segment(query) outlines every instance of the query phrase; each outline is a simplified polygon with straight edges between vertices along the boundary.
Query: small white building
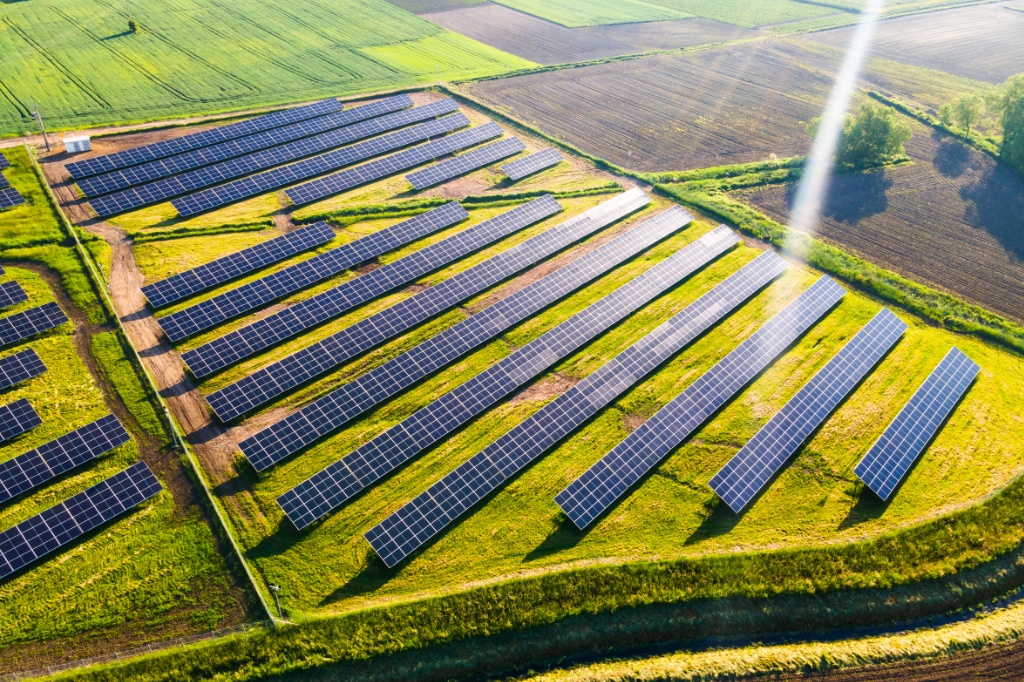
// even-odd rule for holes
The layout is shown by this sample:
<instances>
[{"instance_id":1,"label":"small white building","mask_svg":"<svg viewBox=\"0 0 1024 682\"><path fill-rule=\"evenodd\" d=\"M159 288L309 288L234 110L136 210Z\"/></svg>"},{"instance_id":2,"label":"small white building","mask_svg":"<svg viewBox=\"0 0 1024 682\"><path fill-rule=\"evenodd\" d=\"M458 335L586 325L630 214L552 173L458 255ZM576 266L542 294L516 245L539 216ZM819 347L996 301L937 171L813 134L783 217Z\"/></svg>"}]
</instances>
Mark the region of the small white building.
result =
<instances>
[{"instance_id":1,"label":"small white building","mask_svg":"<svg viewBox=\"0 0 1024 682\"><path fill-rule=\"evenodd\" d=\"M89 135L62 135L61 137L67 153L77 153L91 151L92 149Z\"/></svg>"}]
</instances>

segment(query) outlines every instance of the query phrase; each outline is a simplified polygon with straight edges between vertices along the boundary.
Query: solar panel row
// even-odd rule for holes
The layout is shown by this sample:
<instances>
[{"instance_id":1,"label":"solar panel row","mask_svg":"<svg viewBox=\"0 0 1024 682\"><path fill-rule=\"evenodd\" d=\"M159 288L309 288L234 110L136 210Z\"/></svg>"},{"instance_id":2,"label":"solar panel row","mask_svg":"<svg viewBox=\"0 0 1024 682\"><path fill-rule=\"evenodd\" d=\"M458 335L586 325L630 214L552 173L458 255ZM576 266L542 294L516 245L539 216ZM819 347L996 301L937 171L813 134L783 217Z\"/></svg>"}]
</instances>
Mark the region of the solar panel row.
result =
<instances>
[{"instance_id":1,"label":"solar panel row","mask_svg":"<svg viewBox=\"0 0 1024 682\"><path fill-rule=\"evenodd\" d=\"M256 309L261 305L295 292L381 254L467 219L469 215L458 203L452 202L402 222L278 271L267 276L158 320L164 331L174 343L202 330L213 327L226 320Z\"/></svg>"},{"instance_id":2,"label":"solar panel row","mask_svg":"<svg viewBox=\"0 0 1024 682\"><path fill-rule=\"evenodd\" d=\"M980 367L959 349L952 348L854 469L856 475L883 500L887 500L980 372Z\"/></svg>"},{"instance_id":3,"label":"solar panel row","mask_svg":"<svg viewBox=\"0 0 1024 682\"><path fill-rule=\"evenodd\" d=\"M828 276L822 278L680 394L555 497L556 502L578 528L585 528L729 399L801 334L815 324L821 316L841 299L846 292Z\"/></svg>"},{"instance_id":4,"label":"solar panel row","mask_svg":"<svg viewBox=\"0 0 1024 682\"><path fill-rule=\"evenodd\" d=\"M883 309L862 329L808 382L796 394L709 482L710 486L734 512L739 512L748 504L809 436L868 373L903 334L908 326L887 309Z\"/></svg>"},{"instance_id":5,"label":"solar panel row","mask_svg":"<svg viewBox=\"0 0 1024 682\"><path fill-rule=\"evenodd\" d=\"M138 463L56 505L0 534L0 580L62 546L122 514L135 506L159 493L163 488L144 462Z\"/></svg>"},{"instance_id":6,"label":"solar panel row","mask_svg":"<svg viewBox=\"0 0 1024 682\"><path fill-rule=\"evenodd\" d=\"M131 437L113 414L103 418L62 436L39 447L0 464L0 503L5 502L99 456L129 441Z\"/></svg>"},{"instance_id":7,"label":"solar panel row","mask_svg":"<svg viewBox=\"0 0 1024 682\"><path fill-rule=\"evenodd\" d=\"M407 175L406 178L415 189L422 190L525 150L526 146L517 137L510 137L497 142L468 152Z\"/></svg>"},{"instance_id":8,"label":"solar panel row","mask_svg":"<svg viewBox=\"0 0 1024 682\"><path fill-rule=\"evenodd\" d=\"M575 386L508 431L368 532L365 536L382 560L391 568L466 512L476 503L524 468L692 341L786 269L787 263L769 250L635 343ZM295 522L310 523L299 509L289 517ZM314 498L307 502L310 516L317 514L318 501Z\"/></svg>"},{"instance_id":9,"label":"solar panel row","mask_svg":"<svg viewBox=\"0 0 1024 682\"><path fill-rule=\"evenodd\" d=\"M22 399L0 407L0 442L5 441L30 430L40 425L42 421L27 399Z\"/></svg>"},{"instance_id":10,"label":"solar panel row","mask_svg":"<svg viewBox=\"0 0 1024 682\"><path fill-rule=\"evenodd\" d=\"M0 175L0 189L2 189L10 187L10 184L6 177L2 175Z\"/></svg>"},{"instance_id":11,"label":"solar panel row","mask_svg":"<svg viewBox=\"0 0 1024 682\"><path fill-rule=\"evenodd\" d=\"M8 187L8 188L0 190L0 210L8 209L25 203L24 197L13 187Z\"/></svg>"},{"instance_id":12,"label":"solar panel row","mask_svg":"<svg viewBox=\"0 0 1024 682\"><path fill-rule=\"evenodd\" d=\"M238 415L268 401L298 385L328 371L343 362L482 291L487 287L505 278L644 205L650 201L640 190L626 193L506 251L500 253L440 283L257 372L207 398L218 416Z\"/></svg>"},{"instance_id":13,"label":"solar panel row","mask_svg":"<svg viewBox=\"0 0 1024 682\"><path fill-rule=\"evenodd\" d=\"M412 107L414 101L407 95L399 95L343 111L303 121L257 134L231 140L214 145L77 181L79 188L86 197L92 197L159 179L307 137L344 127L375 117Z\"/></svg>"},{"instance_id":14,"label":"solar panel row","mask_svg":"<svg viewBox=\"0 0 1024 682\"><path fill-rule=\"evenodd\" d=\"M28 296L17 281L11 280L0 284L0 308L8 307L28 300Z\"/></svg>"},{"instance_id":15,"label":"solar panel row","mask_svg":"<svg viewBox=\"0 0 1024 682\"><path fill-rule=\"evenodd\" d=\"M335 99L328 99L308 105L268 114L232 124L212 128L202 131L118 152L66 164L65 169L76 179L107 172L186 152L232 139L246 136L299 121L313 118L341 110L343 105Z\"/></svg>"},{"instance_id":16,"label":"solar panel row","mask_svg":"<svg viewBox=\"0 0 1024 682\"><path fill-rule=\"evenodd\" d=\"M500 136L504 133L499 126L493 122L466 130L355 168L331 175L287 190L286 194L291 201L298 205L306 204L391 175L445 155Z\"/></svg>"},{"instance_id":17,"label":"solar panel row","mask_svg":"<svg viewBox=\"0 0 1024 682\"><path fill-rule=\"evenodd\" d=\"M52 302L9 316L0 318L0 345L8 345L68 322L68 318L56 303Z\"/></svg>"},{"instance_id":18,"label":"solar panel row","mask_svg":"<svg viewBox=\"0 0 1024 682\"><path fill-rule=\"evenodd\" d=\"M142 292L155 308L164 306L276 262L283 260L295 254L327 243L335 237L333 229L323 221L315 224L269 240L192 269L142 287Z\"/></svg>"},{"instance_id":19,"label":"solar panel row","mask_svg":"<svg viewBox=\"0 0 1024 682\"><path fill-rule=\"evenodd\" d=\"M11 167L10 161L2 154L0 154L0 170L5 169Z\"/></svg>"},{"instance_id":20,"label":"solar panel row","mask_svg":"<svg viewBox=\"0 0 1024 682\"><path fill-rule=\"evenodd\" d=\"M333 149L339 146L458 110L458 105L449 100L441 100L422 107L401 111L198 169L93 199L89 203L99 216L109 215L185 194ZM409 131L400 131L345 148L323 156L317 157L258 176L200 192L204 196L209 192L226 199L255 181L257 186L265 186L262 191L308 177L385 152L396 145L403 146L422 139Z\"/></svg>"},{"instance_id":21,"label":"solar panel row","mask_svg":"<svg viewBox=\"0 0 1024 682\"><path fill-rule=\"evenodd\" d=\"M550 167L562 161L563 157L553 146L541 151L503 165L501 169L512 181L517 181L539 171Z\"/></svg>"},{"instance_id":22,"label":"solar panel row","mask_svg":"<svg viewBox=\"0 0 1024 682\"><path fill-rule=\"evenodd\" d=\"M47 369L44 364L33 349L27 349L13 355L0 359L0 390L4 390L24 381L43 374Z\"/></svg>"},{"instance_id":23,"label":"solar panel row","mask_svg":"<svg viewBox=\"0 0 1024 682\"><path fill-rule=\"evenodd\" d=\"M459 427L620 321L739 241L734 233L723 227L690 245L557 326L360 447L350 454L278 498L278 503L296 526L301 529L395 469L423 450L435 444ZM600 250L613 246L603 257L611 262L604 269L638 253L658 239L648 239L660 231L654 223L682 225L693 219L677 207L647 223L649 235L623 235ZM581 274L592 271L594 264L582 264ZM589 280L604 272L600 271L591 276L579 275Z\"/></svg>"},{"instance_id":24,"label":"solar panel row","mask_svg":"<svg viewBox=\"0 0 1024 682\"><path fill-rule=\"evenodd\" d=\"M415 252L379 269L344 283L183 354L183 359L196 376L204 376L334 317L356 306L436 269L501 238L559 212L562 208L550 195L545 195Z\"/></svg>"}]
</instances>

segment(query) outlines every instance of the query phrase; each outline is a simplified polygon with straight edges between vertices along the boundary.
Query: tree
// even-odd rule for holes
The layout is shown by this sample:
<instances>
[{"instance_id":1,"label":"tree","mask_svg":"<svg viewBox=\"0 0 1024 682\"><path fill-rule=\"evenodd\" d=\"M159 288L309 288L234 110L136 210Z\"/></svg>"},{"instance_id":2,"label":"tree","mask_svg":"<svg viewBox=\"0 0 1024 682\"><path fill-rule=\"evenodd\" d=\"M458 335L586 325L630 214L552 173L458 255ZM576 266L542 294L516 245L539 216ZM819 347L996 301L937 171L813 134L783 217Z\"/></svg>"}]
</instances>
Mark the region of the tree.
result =
<instances>
[{"instance_id":1,"label":"tree","mask_svg":"<svg viewBox=\"0 0 1024 682\"><path fill-rule=\"evenodd\" d=\"M904 145L912 136L912 131L909 125L901 119L894 109L863 103L857 116L847 116L843 124L835 159L837 165L847 168L856 169L880 165L905 155ZM807 131L813 138L820 125L820 119L814 119L807 127Z\"/></svg>"},{"instance_id":2,"label":"tree","mask_svg":"<svg viewBox=\"0 0 1024 682\"><path fill-rule=\"evenodd\" d=\"M133 33L137 33L138 27L137 23L133 19L129 19L128 28L129 32Z\"/></svg>"},{"instance_id":3,"label":"tree","mask_svg":"<svg viewBox=\"0 0 1024 682\"><path fill-rule=\"evenodd\" d=\"M949 127L954 123L965 130L969 135L973 126L978 124L985 111L985 99L980 95L972 93L959 97L947 105L940 106L940 120Z\"/></svg>"},{"instance_id":4,"label":"tree","mask_svg":"<svg viewBox=\"0 0 1024 682\"><path fill-rule=\"evenodd\" d=\"M1024 173L1024 73L1010 77L1003 86L989 97L989 107L999 115L999 121L1003 132L1000 154L1001 159L1019 172Z\"/></svg>"}]
</instances>

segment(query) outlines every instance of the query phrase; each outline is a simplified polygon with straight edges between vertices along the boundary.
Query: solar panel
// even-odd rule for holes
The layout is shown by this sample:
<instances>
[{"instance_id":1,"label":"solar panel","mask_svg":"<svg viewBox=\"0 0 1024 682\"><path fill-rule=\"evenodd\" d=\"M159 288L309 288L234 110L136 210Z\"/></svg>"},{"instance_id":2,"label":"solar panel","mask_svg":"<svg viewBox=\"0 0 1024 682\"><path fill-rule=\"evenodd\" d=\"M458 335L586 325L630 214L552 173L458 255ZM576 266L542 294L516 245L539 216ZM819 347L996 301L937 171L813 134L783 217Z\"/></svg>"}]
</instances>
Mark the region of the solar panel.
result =
<instances>
[{"instance_id":1,"label":"solar panel","mask_svg":"<svg viewBox=\"0 0 1024 682\"><path fill-rule=\"evenodd\" d=\"M876 364L904 333L908 326L887 309L883 309L814 376L709 482L710 486L734 512L739 512L748 504L809 436Z\"/></svg>"},{"instance_id":2,"label":"solar panel","mask_svg":"<svg viewBox=\"0 0 1024 682\"><path fill-rule=\"evenodd\" d=\"M27 399L21 399L15 402L0 407L0 441L5 441L30 430L40 425L42 421Z\"/></svg>"},{"instance_id":3,"label":"solar panel","mask_svg":"<svg viewBox=\"0 0 1024 682\"><path fill-rule=\"evenodd\" d=\"M0 503L5 502L99 456L131 440L130 436L114 415L109 415L62 436L39 447L0 464Z\"/></svg>"},{"instance_id":4,"label":"solar panel","mask_svg":"<svg viewBox=\"0 0 1024 682\"><path fill-rule=\"evenodd\" d=\"M564 160L560 153L553 146L541 151L503 165L501 169L512 181L518 181L532 174L555 165Z\"/></svg>"},{"instance_id":5,"label":"solar panel","mask_svg":"<svg viewBox=\"0 0 1024 682\"><path fill-rule=\"evenodd\" d=\"M350 309L448 264L469 253L562 210L560 205L548 194L426 247L372 272L348 281L183 354L183 359L196 376L204 376L341 314Z\"/></svg>"},{"instance_id":6,"label":"solar panel","mask_svg":"<svg viewBox=\"0 0 1024 682\"><path fill-rule=\"evenodd\" d=\"M299 122L253 135L231 140L215 145L84 179L77 182L78 187L86 197L92 197L159 179L293 141L347 126L375 117L412 107L414 101L407 95L399 95L361 106ZM369 126L359 133L363 137L378 131L375 126Z\"/></svg>"},{"instance_id":7,"label":"solar panel","mask_svg":"<svg viewBox=\"0 0 1024 682\"><path fill-rule=\"evenodd\" d=\"M586 527L749 381L801 334L815 324L846 292L828 276L821 279L702 376L556 496L555 501L579 529Z\"/></svg>"},{"instance_id":8,"label":"solar panel","mask_svg":"<svg viewBox=\"0 0 1024 682\"><path fill-rule=\"evenodd\" d=\"M0 189L2 189L10 187L10 184L6 177L2 175L0 175Z\"/></svg>"},{"instance_id":9,"label":"solar panel","mask_svg":"<svg viewBox=\"0 0 1024 682\"><path fill-rule=\"evenodd\" d=\"M418 191L427 188L525 150L526 146L515 136L460 155L407 175L406 178Z\"/></svg>"},{"instance_id":10,"label":"solar panel","mask_svg":"<svg viewBox=\"0 0 1024 682\"><path fill-rule=\"evenodd\" d=\"M240 449L257 471L268 468L362 413L491 339L614 265L612 254L624 248L623 241L611 249L604 249L595 257L586 256L434 337L323 397L240 443ZM666 228L667 221L648 227L644 234ZM349 346L358 352L359 346Z\"/></svg>"},{"instance_id":11,"label":"solar panel","mask_svg":"<svg viewBox=\"0 0 1024 682\"><path fill-rule=\"evenodd\" d=\"M442 100L428 105L390 114L240 157L232 159L90 200L90 205L101 217L186 194L260 171L325 152L340 146L421 121L427 121L458 110L458 105L450 100ZM400 147L427 137L416 137L415 131L427 130L419 126L409 130L397 132L347 147L323 156L313 158L263 174L210 189L198 194L213 193L217 196L234 201L234 194L246 188L263 188L250 196L383 153L396 145ZM435 125L428 130L438 130L430 135L449 131Z\"/></svg>"},{"instance_id":12,"label":"solar panel","mask_svg":"<svg viewBox=\"0 0 1024 682\"><path fill-rule=\"evenodd\" d=\"M0 154L0 169L5 169L11 167L11 163L4 155Z\"/></svg>"},{"instance_id":13,"label":"solar panel","mask_svg":"<svg viewBox=\"0 0 1024 682\"><path fill-rule=\"evenodd\" d=\"M467 219L469 215L458 203L452 202L281 270L168 316L157 320L172 342L177 342L191 335L253 310L266 303L295 292L381 254Z\"/></svg>"},{"instance_id":14,"label":"solar panel","mask_svg":"<svg viewBox=\"0 0 1024 682\"><path fill-rule=\"evenodd\" d=\"M723 227L700 239L557 326L360 447L350 454L278 498L278 503L297 527L301 529L443 438L647 303L738 242L738 236ZM647 239L652 234L635 236L632 244L621 243L631 235L627 234L615 240L618 244L609 253L634 255L658 239ZM693 219L677 206L668 217L664 214L651 221L679 226ZM591 270L595 265L581 263L582 273ZM655 225L647 228L655 234L661 230Z\"/></svg>"},{"instance_id":15,"label":"solar panel","mask_svg":"<svg viewBox=\"0 0 1024 682\"><path fill-rule=\"evenodd\" d=\"M24 197L13 187L10 187L5 189L0 190L0 210L8 209L25 203Z\"/></svg>"},{"instance_id":16,"label":"solar panel","mask_svg":"<svg viewBox=\"0 0 1024 682\"><path fill-rule=\"evenodd\" d=\"M29 300L27 295L17 281L11 280L0 284L0 308L8 307Z\"/></svg>"},{"instance_id":17,"label":"solar panel","mask_svg":"<svg viewBox=\"0 0 1024 682\"><path fill-rule=\"evenodd\" d=\"M766 252L638 341L568 391L559 396L465 462L364 535L382 560L391 568L466 512L476 503L524 468L663 363L786 269L787 264L773 252ZM323 513L322 505L332 505L330 500L321 501L313 495L303 495L301 503L289 516L301 529Z\"/></svg>"},{"instance_id":18,"label":"solar panel","mask_svg":"<svg viewBox=\"0 0 1024 682\"><path fill-rule=\"evenodd\" d=\"M649 203L650 199L638 189L621 195L534 237L436 285L257 372L207 397L217 415L223 420L235 417L337 366L343 362L480 292L571 243Z\"/></svg>"},{"instance_id":19,"label":"solar panel","mask_svg":"<svg viewBox=\"0 0 1024 682\"><path fill-rule=\"evenodd\" d=\"M481 126L477 126L382 159L316 180L287 190L286 194L293 203L301 205L325 198L363 184L375 181L445 155L500 136L504 133L499 126L493 122Z\"/></svg>"},{"instance_id":20,"label":"solar panel","mask_svg":"<svg viewBox=\"0 0 1024 682\"><path fill-rule=\"evenodd\" d=\"M980 367L960 350L954 347L947 354L854 469L857 476L883 500L887 500L959 401L980 371Z\"/></svg>"},{"instance_id":21,"label":"solar panel","mask_svg":"<svg viewBox=\"0 0 1024 682\"><path fill-rule=\"evenodd\" d=\"M138 462L130 467L0 534L0 580L129 510L159 493L163 488L144 462Z\"/></svg>"},{"instance_id":22,"label":"solar panel","mask_svg":"<svg viewBox=\"0 0 1024 682\"><path fill-rule=\"evenodd\" d=\"M37 354L33 349L27 349L13 355L0 359L0 390L4 390L24 381L43 374L47 369Z\"/></svg>"},{"instance_id":23,"label":"solar panel","mask_svg":"<svg viewBox=\"0 0 1024 682\"><path fill-rule=\"evenodd\" d=\"M298 253L327 243L336 236L332 228L323 221L315 224L269 240L192 269L142 287L142 292L153 306L157 308L164 306L271 264L278 262Z\"/></svg>"},{"instance_id":24,"label":"solar panel","mask_svg":"<svg viewBox=\"0 0 1024 682\"><path fill-rule=\"evenodd\" d=\"M51 302L38 307L14 314L0 319L0 345L8 345L68 322L68 318L56 303Z\"/></svg>"},{"instance_id":25,"label":"solar panel","mask_svg":"<svg viewBox=\"0 0 1024 682\"><path fill-rule=\"evenodd\" d=\"M319 102L272 113L242 121L118 152L66 164L65 169L76 179L107 172L187 152L191 150L216 144L227 140L246 136L299 121L313 118L341 110L344 106L335 99L328 99Z\"/></svg>"}]
</instances>

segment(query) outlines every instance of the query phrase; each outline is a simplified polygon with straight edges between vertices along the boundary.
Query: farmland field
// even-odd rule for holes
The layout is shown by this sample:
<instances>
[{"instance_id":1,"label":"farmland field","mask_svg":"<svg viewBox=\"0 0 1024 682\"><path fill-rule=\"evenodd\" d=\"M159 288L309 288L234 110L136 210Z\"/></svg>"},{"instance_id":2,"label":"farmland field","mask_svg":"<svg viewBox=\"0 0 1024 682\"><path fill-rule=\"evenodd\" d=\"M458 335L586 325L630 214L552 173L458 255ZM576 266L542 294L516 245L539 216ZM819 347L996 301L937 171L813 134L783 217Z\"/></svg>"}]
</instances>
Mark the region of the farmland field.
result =
<instances>
[{"instance_id":1,"label":"farmland field","mask_svg":"<svg viewBox=\"0 0 1024 682\"><path fill-rule=\"evenodd\" d=\"M757 36L755 32L726 24L700 19L693 19L574 28L567 28L497 4L490 3L420 16L450 30L527 60L543 64L552 64L593 59L655 50L675 48Z\"/></svg>"},{"instance_id":2,"label":"farmland field","mask_svg":"<svg viewBox=\"0 0 1024 682\"><path fill-rule=\"evenodd\" d=\"M142 0L131 5L132 17L141 25L139 33L129 34L123 5L99 0L59 1L45 5L28 2L5 4L0 29L0 50L3 66L0 81L0 136L19 135L33 127L29 115L30 104L37 103L51 130L131 120L145 120L246 108L404 86L428 81L494 74L526 66L530 63L445 30L381 0L347 0L331 3L315 0L254 2L250 0L230 0L213 4L182 0Z\"/></svg>"},{"instance_id":3,"label":"farmland field","mask_svg":"<svg viewBox=\"0 0 1024 682\"><path fill-rule=\"evenodd\" d=\"M10 527L140 460L146 461L168 490L131 512L10 577L0 587L0 671L21 670L41 663L64 661L104 651L236 624L250 617L251 595L236 579L219 539L215 536L161 419L112 322L104 320L93 290L74 249L69 247L23 149L5 151L15 166L4 173L29 199L28 205L0 214L0 263L7 269L2 281L17 280L29 295L29 300L1 312L5 315L56 300L73 321L0 351L2 357L27 348L35 349L47 367L47 373L2 392L2 404L26 397L42 418L42 425L0 446L2 462L113 412L132 434L134 440L0 508L0 529Z\"/></svg>"},{"instance_id":4,"label":"farmland field","mask_svg":"<svg viewBox=\"0 0 1024 682\"><path fill-rule=\"evenodd\" d=\"M877 27L871 54L909 64L938 70L991 83L1001 83L1011 75L1024 71L1024 14L1008 10L1003 2L898 18L881 22ZM834 46L849 43L853 28L842 28L829 31L808 34L800 39Z\"/></svg>"},{"instance_id":5,"label":"farmland field","mask_svg":"<svg viewBox=\"0 0 1024 682\"><path fill-rule=\"evenodd\" d=\"M761 160L775 153L779 158L804 153L811 143L803 125L821 112L834 76L805 67L764 41L685 54L661 56L481 82L466 87L470 94L591 154L629 168L644 171L684 169Z\"/></svg>"},{"instance_id":6,"label":"farmland field","mask_svg":"<svg viewBox=\"0 0 1024 682\"><path fill-rule=\"evenodd\" d=\"M585 3L574 0L496 0L498 3L567 27L573 27L658 21L686 18L693 15L687 13L660 7L638 0L589 0Z\"/></svg>"},{"instance_id":7,"label":"farmland field","mask_svg":"<svg viewBox=\"0 0 1024 682\"><path fill-rule=\"evenodd\" d=\"M823 238L872 262L1020 321L1024 316L1024 181L996 162L949 136L914 122L914 136L905 147L914 164L866 173L834 177L818 231ZM786 224L794 186L772 186L736 194L778 221Z\"/></svg>"}]
</instances>

